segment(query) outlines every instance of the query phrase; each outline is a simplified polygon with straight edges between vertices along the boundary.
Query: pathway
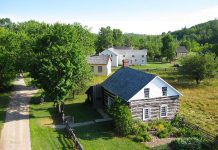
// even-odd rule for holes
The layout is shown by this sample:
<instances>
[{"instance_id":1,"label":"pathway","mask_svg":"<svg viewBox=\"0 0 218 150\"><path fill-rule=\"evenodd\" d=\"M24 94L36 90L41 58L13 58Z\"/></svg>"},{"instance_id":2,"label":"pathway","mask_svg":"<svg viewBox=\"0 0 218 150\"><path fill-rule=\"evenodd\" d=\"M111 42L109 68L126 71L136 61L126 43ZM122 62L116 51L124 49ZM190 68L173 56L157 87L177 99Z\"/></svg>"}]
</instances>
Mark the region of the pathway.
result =
<instances>
[{"instance_id":1,"label":"pathway","mask_svg":"<svg viewBox=\"0 0 218 150\"><path fill-rule=\"evenodd\" d=\"M25 80L21 77L14 82L14 91L11 97L11 100L8 107L6 115L6 119L2 130L0 142L0 150L31 150L30 130L29 127L29 101L32 96L38 91L30 87L26 87L24 81Z\"/></svg>"},{"instance_id":2,"label":"pathway","mask_svg":"<svg viewBox=\"0 0 218 150\"><path fill-rule=\"evenodd\" d=\"M157 147L158 146L167 144L176 139L177 138L171 137L167 138L163 138L161 139L157 137L152 134L150 134L150 135L152 139L150 142L145 142L146 146L150 148Z\"/></svg>"}]
</instances>

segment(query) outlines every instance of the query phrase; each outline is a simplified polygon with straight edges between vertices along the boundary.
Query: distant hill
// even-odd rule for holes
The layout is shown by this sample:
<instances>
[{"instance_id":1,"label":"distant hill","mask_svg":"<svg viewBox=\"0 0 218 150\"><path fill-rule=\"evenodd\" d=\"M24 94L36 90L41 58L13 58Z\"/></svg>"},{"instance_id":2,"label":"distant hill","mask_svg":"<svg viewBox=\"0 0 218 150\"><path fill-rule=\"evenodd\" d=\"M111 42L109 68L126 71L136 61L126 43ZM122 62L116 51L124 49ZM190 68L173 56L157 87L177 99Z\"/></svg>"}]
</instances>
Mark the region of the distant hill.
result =
<instances>
[{"instance_id":1,"label":"distant hill","mask_svg":"<svg viewBox=\"0 0 218 150\"><path fill-rule=\"evenodd\" d=\"M202 23L189 28L184 28L180 30L172 32L170 33L176 37L180 42L180 40L185 39L189 40L193 40L201 44L210 43L208 44L213 44L218 43L218 20L212 20L205 23Z\"/></svg>"}]
</instances>

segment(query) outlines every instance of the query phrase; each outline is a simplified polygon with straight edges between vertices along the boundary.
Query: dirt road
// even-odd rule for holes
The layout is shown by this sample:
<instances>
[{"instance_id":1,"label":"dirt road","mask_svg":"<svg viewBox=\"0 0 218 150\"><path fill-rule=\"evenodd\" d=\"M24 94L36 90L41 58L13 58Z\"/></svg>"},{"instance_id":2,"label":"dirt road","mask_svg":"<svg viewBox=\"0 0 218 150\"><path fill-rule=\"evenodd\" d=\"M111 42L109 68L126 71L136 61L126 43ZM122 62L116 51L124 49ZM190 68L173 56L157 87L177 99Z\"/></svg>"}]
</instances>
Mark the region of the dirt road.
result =
<instances>
[{"instance_id":1,"label":"dirt road","mask_svg":"<svg viewBox=\"0 0 218 150\"><path fill-rule=\"evenodd\" d=\"M38 91L30 87L26 87L23 78L18 78L14 83L14 91L12 95L10 103L7 110L5 123L1 134L0 145L0 150L31 150L30 130L29 127L29 101L31 97L35 93Z\"/></svg>"}]
</instances>

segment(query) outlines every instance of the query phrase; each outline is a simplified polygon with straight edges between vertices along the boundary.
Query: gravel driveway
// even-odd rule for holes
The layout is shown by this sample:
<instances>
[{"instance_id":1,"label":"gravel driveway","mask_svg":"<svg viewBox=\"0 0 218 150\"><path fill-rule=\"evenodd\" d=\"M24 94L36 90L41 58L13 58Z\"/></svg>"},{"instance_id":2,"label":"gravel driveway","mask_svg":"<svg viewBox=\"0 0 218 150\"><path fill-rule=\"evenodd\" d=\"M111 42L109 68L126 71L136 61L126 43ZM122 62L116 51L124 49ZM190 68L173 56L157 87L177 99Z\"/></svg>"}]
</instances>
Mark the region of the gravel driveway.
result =
<instances>
[{"instance_id":1,"label":"gravel driveway","mask_svg":"<svg viewBox=\"0 0 218 150\"><path fill-rule=\"evenodd\" d=\"M30 87L26 87L24 81L22 77L19 77L14 83L14 91L11 97L11 100L7 110L5 124L4 122L4 126L2 130L0 142L0 150L31 150L31 141L30 137L29 120L29 101L32 95L33 96L37 91L37 90Z\"/></svg>"}]
</instances>

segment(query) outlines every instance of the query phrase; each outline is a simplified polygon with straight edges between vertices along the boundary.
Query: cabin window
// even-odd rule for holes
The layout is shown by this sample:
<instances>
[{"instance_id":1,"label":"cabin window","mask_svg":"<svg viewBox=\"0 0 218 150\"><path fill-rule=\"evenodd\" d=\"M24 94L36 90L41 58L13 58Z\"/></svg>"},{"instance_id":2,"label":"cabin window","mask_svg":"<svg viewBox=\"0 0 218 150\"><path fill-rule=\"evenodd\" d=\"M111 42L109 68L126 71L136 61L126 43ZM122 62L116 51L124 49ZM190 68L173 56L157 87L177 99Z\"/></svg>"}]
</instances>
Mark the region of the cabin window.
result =
<instances>
[{"instance_id":1,"label":"cabin window","mask_svg":"<svg viewBox=\"0 0 218 150\"><path fill-rule=\"evenodd\" d=\"M162 92L163 96L167 96L167 87L162 87Z\"/></svg>"},{"instance_id":2,"label":"cabin window","mask_svg":"<svg viewBox=\"0 0 218 150\"><path fill-rule=\"evenodd\" d=\"M145 88L144 91L144 96L145 98L149 98L149 88Z\"/></svg>"},{"instance_id":3,"label":"cabin window","mask_svg":"<svg viewBox=\"0 0 218 150\"><path fill-rule=\"evenodd\" d=\"M113 97L112 99L109 95L108 98L107 106L110 107L113 105Z\"/></svg>"},{"instance_id":4,"label":"cabin window","mask_svg":"<svg viewBox=\"0 0 218 150\"><path fill-rule=\"evenodd\" d=\"M142 60L142 63L144 63L144 60Z\"/></svg>"},{"instance_id":5,"label":"cabin window","mask_svg":"<svg viewBox=\"0 0 218 150\"><path fill-rule=\"evenodd\" d=\"M98 66L98 72L102 72L102 66Z\"/></svg>"},{"instance_id":6,"label":"cabin window","mask_svg":"<svg viewBox=\"0 0 218 150\"><path fill-rule=\"evenodd\" d=\"M135 57L133 54L132 57Z\"/></svg>"},{"instance_id":7,"label":"cabin window","mask_svg":"<svg viewBox=\"0 0 218 150\"><path fill-rule=\"evenodd\" d=\"M144 57L144 55L141 56Z\"/></svg>"},{"instance_id":8,"label":"cabin window","mask_svg":"<svg viewBox=\"0 0 218 150\"><path fill-rule=\"evenodd\" d=\"M143 108L143 120L146 120L151 118L151 108Z\"/></svg>"},{"instance_id":9,"label":"cabin window","mask_svg":"<svg viewBox=\"0 0 218 150\"><path fill-rule=\"evenodd\" d=\"M160 108L160 117L166 117L167 115L167 109L168 109L167 105L161 105Z\"/></svg>"}]
</instances>

